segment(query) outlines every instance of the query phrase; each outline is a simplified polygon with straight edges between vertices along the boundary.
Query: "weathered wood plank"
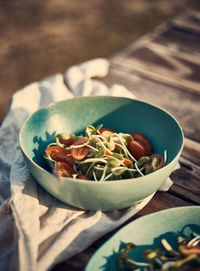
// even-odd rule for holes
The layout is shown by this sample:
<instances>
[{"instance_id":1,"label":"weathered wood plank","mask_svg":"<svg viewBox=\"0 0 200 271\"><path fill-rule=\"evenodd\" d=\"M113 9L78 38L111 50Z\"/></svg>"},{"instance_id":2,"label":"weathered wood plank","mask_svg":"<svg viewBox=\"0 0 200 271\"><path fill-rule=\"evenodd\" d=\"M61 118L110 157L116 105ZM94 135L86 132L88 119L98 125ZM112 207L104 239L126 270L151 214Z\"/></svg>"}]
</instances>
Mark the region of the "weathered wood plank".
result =
<instances>
[{"instance_id":1,"label":"weathered wood plank","mask_svg":"<svg viewBox=\"0 0 200 271\"><path fill-rule=\"evenodd\" d=\"M184 163L186 162L181 162L185 160L183 159L180 160L181 165L181 168L177 170L171 174L171 180L172 178L174 184L172 186L169 191L169 193L171 193L184 200L192 203L193 204L200 204L200 168L192 163L188 164L187 161L184 167Z\"/></svg>"},{"instance_id":2,"label":"weathered wood plank","mask_svg":"<svg viewBox=\"0 0 200 271\"><path fill-rule=\"evenodd\" d=\"M153 43L161 44L170 50L178 53L178 54L182 53L186 53L190 58L200 57L200 45L199 47L200 41L200 12L192 10L187 13L184 12L182 15L178 16L166 23L166 28L156 36L152 41Z\"/></svg>"},{"instance_id":3,"label":"weathered wood plank","mask_svg":"<svg viewBox=\"0 0 200 271\"><path fill-rule=\"evenodd\" d=\"M129 68L130 72L138 74L144 77L177 87L190 91L200 93L200 87L200 32L191 31L192 26L195 29L200 28L200 12L189 13L184 16L186 17L179 17L159 27L152 33L143 37L129 46L111 59L113 63ZM190 25L189 30L185 25Z\"/></svg>"},{"instance_id":4,"label":"weathered wood plank","mask_svg":"<svg viewBox=\"0 0 200 271\"><path fill-rule=\"evenodd\" d=\"M161 44L169 49L177 52L180 53L180 52L189 54L193 57L197 56L198 58L200 54L199 43L200 45L200 34L194 33L178 27L172 25L172 26L167 29L164 31L158 36L153 40L154 43ZM192 51L192 56L191 54Z\"/></svg>"},{"instance_id":5,"label":"weathered wood plank","mask_svg":"<svg viewBox=\"0 0 200 271\"><path fill-rule=\"evenodd\" d=\"M189 57L185 54L177 54L177 52L170 51L167 47L153 43L147 45L136 49L125 56L118 56L118 58L113 59L113 62L122 66L126 66L132 73L136 72L141 75L156 81L170 85L174 87L178 87L188 91L200 93L200 58L195 58Z\"/></svg>"},{"instance_id":6,"label":"weathered wood plank","mask_svg":"<svg viewBox=\"0 0 200 271\"><path fill-rule=\"evenodd\" d=\"M174 19L170 21L171 24L183 29L188 30L188 32L192 33L193 32L199 34L200 34L200 13L199 11L191 10L186 13L184 11L184 13L180 15L175 17Z\"/></svg>"},{"instance_id":7,"label":"weathered wood plank","mask_svg":"<svg viewBox=\"0 0 200 271\"><path fill-rule=\"evenodd\" d=\"M179 122L184 131L185 136L195 141L200 142L200 127L199 123L200 111L200 95L195 94L188 92L186 92L179 88L175 88L143 77L135 72L131 71L128 67L123 66L119 64L112 64L110 72L107 78L103 79L103 82L110 86L113 84L120 84L124 86L132 92L137 98L153 104L162 108L166 110L174 116Z\"/></svg>"},{"instance_id":8,"label":"weathered wood plank","mask_svg":"<svg viewBox=\"0 0 200 271\"><path fill-rule=\"evenodd\" d=\"M153 198L148 204L145 208L144 208L138 213L136 215L134 218L134 219L141 216L158 211L170 208L184 206L188 206L192 205L191 203L167 192L162 192L160 191L155 194Z\"/></svg>"},{"instance_id":9,"label":"weathered wood plank","mask_svg":"<svg viewBox=\"0 0 200 271\"><path fill-rule=\"evenodd\" d=\"M184 168L188 169L191 172L189 173L195 176L200 179L200 166L195 163L194 163L186 158L182 155L179 160L180 165Z\"/></svg>"},{"instance_id":10,"label":"weathered wood plank","mask_svg":"<svg viewBox=\"0 0 200 271\"><path fill-rule=\"evenodd\" d=\"M155 28L155 30L145 35L138 40L134 42L117 54L118 55L124 55L122 56L128 55L133 51L137 50L139 48L147 46L152 43L161 44L170 50L173 50L179 53L184 52L184 51L192 57L196 54L199 56L200 52L199 44L200 42L200 11L190 10L192 11L185 12L179 16L177 16L173 19Z\"/></svg>"},{"instance_id":11,"label":"weathered wood plank","mask_svg":"<svg viewBox=\"0 0 200 271\"><path fill-rule=\"evenodd\" d=\"M56 270L57 271L67 270L74 271L80 271L84 270L84 268L89 260L98 248L106 241L115 233L124 226L126 225L135 219L147 214L157 211L169 208L181 206L188 206L192 204L179 198L175 196L165 192L157 192L147 206L121 226L117 229L107 234L93 243L94 244L81 253L62 263L56 266L55 269L53 267L52 271Z\"/></svg>"},{"instance_id":12,"label":"weathered wood plank","mask_svg":"<svg viewBox=\"0 0 200 271\"><path fill-rule=\"evenodd\" d=\"M200 165L200 145L199 143L187 138L185 138L184 141L184 146L182 154L183 156L192 162L198 165Z\"/></svg>"}]
</instances>

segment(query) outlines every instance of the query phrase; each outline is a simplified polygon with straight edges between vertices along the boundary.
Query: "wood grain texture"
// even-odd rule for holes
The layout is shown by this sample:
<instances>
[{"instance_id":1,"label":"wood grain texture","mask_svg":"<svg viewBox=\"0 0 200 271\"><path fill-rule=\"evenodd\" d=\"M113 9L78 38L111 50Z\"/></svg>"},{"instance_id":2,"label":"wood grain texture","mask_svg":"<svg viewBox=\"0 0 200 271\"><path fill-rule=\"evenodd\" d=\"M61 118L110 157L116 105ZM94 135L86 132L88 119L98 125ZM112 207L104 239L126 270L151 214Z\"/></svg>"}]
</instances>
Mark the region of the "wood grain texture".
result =
<instances>
[{"instance_id":1,"label":"wood grain texture","mask_svg":"<svg viewBox=\"0 0 200 271\"><path fill-rule=\"evenodd\" d=\"M188 32L193 33L195 33L200 34L200 15L198 11L192 10L188 10L188 11L186 14L185 12L182 14L178 16L175 16L177 17L173 19L175 20L170 21L171 24L183 29L188 30Z\"/></svg>"},{"instance_id":2,"label":"wood grain texture","mask_svg":"<svg viewBox=\"0 0 200 271\"><path fill-rule=\"evenodd\" d=\"M194 163L198 164L200 167L200 145L199 143L188 138L185 138L184 141L184 146L182 155Z\"/></svg>"},{"instance_id":3,"label":"wood grain texture","mask_svg":"<svg viewBox=\"0 0 200 271\"><path fill-rule=\"evenodd\" d=\"M120 63L123 65L129 66L130 70L134 71L146 77L177 87L195 92L200 92L200 47L200 32L198 31L200 28L200 12L187 12L184 16L180 16L169 22L159 27L152 33L142 38L137 42L132 44L125 50L114 57L114 61Z\"/></svg>"},{"instance_id":4,"label":"wood grain texture","mask_svg":"<svg viewBox=\"0 0 200 271\"><path fill-rule=\"evenodd\" d=\"M199 205L200 203L200 178L199 180L200 172L200 167L190 162L189 162L185 159L181 158L180 160L181 168L172 173L171 177L174 183L172 187L170 188L169 193L171 193L176 196L195 205Z\"/></svg>"},{"instance_id":5,"label":"wood grain texture","mask_svg":"<svg viewBox=\"0 0 200 271\"><path fill-rule=\"evenodd\" d=\"M180 124L183 129L185 136L195 141L200 142L200 127L199 123L200 113L200 95L185 91L180 88L175 88L157 81L144 77L137 73L132 71L127 67L118 63L117 65L116 63L111 65L111 70L108 77L102 81L111 86L113 83L122 85L129 89L136 98L140 99L153 104L162 108L166 110L176 118Z\"/></svg>"}]
</instances>

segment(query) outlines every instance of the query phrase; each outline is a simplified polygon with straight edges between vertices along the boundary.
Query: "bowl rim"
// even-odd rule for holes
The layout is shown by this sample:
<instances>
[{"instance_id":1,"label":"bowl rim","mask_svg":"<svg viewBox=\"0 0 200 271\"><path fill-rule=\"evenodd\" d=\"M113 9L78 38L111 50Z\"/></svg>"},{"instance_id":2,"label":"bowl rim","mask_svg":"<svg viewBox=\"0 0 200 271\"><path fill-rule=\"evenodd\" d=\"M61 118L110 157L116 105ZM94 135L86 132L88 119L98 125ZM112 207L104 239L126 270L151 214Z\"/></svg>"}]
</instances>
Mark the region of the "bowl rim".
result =
<instances>
[{"instance_id":1,"label":"bowl rim","mask_svg":"<svg viewBox=\"0 0 200 271\"><path fill-rule=\"evenodd\" d=\"M57 104L76 99L76 100L81 99L103 99L107 98L112 99L120 99L138 102L138 103L145 104L151 107L153 107L159 110L160 110L172 118L179 128L182 140L182 143L178 152L171 162L166 165L160 169L147 175L141 176L136 178L132 178L120 180L113 180L106 182L97 182L93 181L89 182L86 180L75 179L68 177L61 177L61 179L65 182L67 181L80 183L100 185L116 184L124 182L127 182L125 183L140 181L147 178L149 176L157 175L158 173L159 172L164 171L166 167L170 167L170 166L174 161L178 157L180 156L184 146L184 134L182 128L179 123L173 115L166 110L158 106L152 104L148 102L137 99L127 97L113 96L108 96L110 95L105 96L101 95L103 96L83 96L75 97L58 101L55 101L41 107L37 110L30 114L24 122L20 129L19 136L18 135L19 145L21 150L27 159L36 167L44 172L54 176L56 180L60 181L60 177L59 179L52 173L40 166L29 157L26 153L23 147L22 140L22 135L24 128L29 120L36 114L45 109L47 109L56 105Z\"/></svg>"}]
</instances>

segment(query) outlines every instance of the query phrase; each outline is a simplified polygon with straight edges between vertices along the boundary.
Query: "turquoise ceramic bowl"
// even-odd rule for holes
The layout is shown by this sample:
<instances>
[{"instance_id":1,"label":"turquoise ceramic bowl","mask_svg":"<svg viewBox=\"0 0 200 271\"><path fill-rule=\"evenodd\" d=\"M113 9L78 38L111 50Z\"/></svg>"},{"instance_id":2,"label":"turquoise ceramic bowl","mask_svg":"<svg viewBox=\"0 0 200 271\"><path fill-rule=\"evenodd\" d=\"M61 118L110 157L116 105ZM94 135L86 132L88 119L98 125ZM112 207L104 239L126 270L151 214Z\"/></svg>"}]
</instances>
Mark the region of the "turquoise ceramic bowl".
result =
<instances>
[{"instance_id":1,"label":"turquoise ceramic bowl","mask_svg":"<svg viewBox=\"0 0 200 271\"><path fill-rule=\"evenodd\" d=\"M84 271L118 271L116 261L120 250L125 247L125 244L129 242L136 244L136 249L134 249L130 255L135 261L142 262L146 262L142 256L142 252L146 249L150 249L163 248L161 241L162 239L166 239L169 244L175 249L177 248L177 237L180 236L184 238L192 238L194 237L192 233L200 234L200 221L199 217L200 213L200 206L187 206L181 207L172 208L146 215L133 221L125 226L116 233L106 242L101 246L91 258Z\"/></svg>"},{"instance_id":2,"label":"turquoise ceramic bowl","mask_svg":"<svg viewBox=\"0 0 200 271\"><path fill-rule=\"evenodd\" d=\"M183 146L183 133L178 123L171 115L159 108L144 102L127 98L104 96L96 97L83 97L75 98L54 103L40 109L28 118L21 129L19 137L20 146L30 171L40 185L53 196L62 201L68 204L82 209L91 210L112 210L121 209L133 205L134 203L143 199L154 192L163 184L174 168L180 156ZM151 174L133 179L104 182L96 182L81 180L74 180L71 178L64 178L64 182L60 182L54 175L49 172L43 157L46 146L55 140L55 133L65 132L69 134L81 134L90 123L95 126L101 124L118 132L131 133L134 131L139 131L147 136L152 143L153 147L153 152L158 152L162 154L167 150L167 162L165 167Z\"/></svg>"}]
</instances>

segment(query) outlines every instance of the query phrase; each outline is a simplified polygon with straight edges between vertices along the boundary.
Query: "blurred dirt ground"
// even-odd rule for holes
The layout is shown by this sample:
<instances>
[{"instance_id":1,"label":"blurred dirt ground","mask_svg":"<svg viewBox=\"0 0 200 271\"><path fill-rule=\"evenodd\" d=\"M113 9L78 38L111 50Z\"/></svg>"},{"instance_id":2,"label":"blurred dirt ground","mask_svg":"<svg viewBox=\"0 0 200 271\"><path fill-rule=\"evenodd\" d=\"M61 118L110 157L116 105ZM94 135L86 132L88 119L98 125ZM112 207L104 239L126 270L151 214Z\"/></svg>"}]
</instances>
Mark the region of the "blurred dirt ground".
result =
<instances>
[{"instance_id":1,"label":"blurred dirt ground","mask_svg":"<svg viewBox=\"0 0 200 271\"><path fill-rule=\"evenodd\" d=\"M32 82L38 80L55 73L65 71L67 67L95 57L109 57L124 48L130 43L134 41L168 19L188 8L200 9L200 0L107 0L50 0L46 1L28 0L0 0L0 123L4 117L11 97L15 91Z\"/></svg>"}]
</instances>

